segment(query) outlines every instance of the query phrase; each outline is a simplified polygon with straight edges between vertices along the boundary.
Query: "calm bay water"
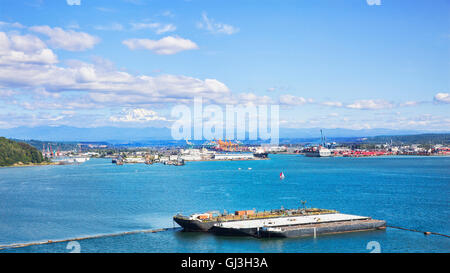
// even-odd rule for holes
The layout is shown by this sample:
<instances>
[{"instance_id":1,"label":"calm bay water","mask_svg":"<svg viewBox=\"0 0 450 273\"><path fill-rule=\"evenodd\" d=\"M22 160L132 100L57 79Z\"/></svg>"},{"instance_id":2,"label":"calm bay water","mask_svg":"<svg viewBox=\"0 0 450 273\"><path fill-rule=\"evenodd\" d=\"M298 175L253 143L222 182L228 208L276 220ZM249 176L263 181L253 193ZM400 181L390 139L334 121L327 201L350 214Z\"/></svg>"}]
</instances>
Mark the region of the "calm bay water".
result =
<instances>
[{"instance_id":1,"label":"calm bay water","mask_svg":"<svg viewBox=\"0 0 450 273\"><path fill-rule=\"evenodd\" d=\"M186 214L211 210L266 209L299 207L301 200L307 200L307 206L334 209L344 213L357 214L385 220L391 225L421 230L450 234L450 157L320 158L307 158L300 155L270 155L271 159L261 161L206 162L190 162L180 167L157 164L148 166L143 164L117 166L104 159L93 159L81 165L53 166L15 168L0 168L0 245L7 244L60 239L143 229L173 227L172 216L179 212ZM370 252L366 247L369 241L379 241L382 252L450 252L450 239L444 237L391 229L384 231L358 233L295 239L266 239L221 237L200 233L187 233L173 230L157 233L141 234L84 240L80 242L82 252ZM67 243L52 244L0 250L0 252L70 252L66 249ZM287 178L280 181L279 174L282 170Z\"/></svg>"}]
</instances>

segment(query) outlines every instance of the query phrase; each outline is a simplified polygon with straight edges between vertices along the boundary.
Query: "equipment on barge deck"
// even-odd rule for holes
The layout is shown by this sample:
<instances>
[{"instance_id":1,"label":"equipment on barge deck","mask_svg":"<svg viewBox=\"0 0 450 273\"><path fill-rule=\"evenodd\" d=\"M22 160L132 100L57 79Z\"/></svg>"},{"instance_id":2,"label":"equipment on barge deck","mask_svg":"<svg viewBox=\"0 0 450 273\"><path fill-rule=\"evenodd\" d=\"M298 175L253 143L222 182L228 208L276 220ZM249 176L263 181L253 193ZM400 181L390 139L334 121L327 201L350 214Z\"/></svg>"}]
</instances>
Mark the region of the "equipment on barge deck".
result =
<instances>
[{"instance_id":1,"label":"equipment on barge deck","mask_svg":"<svg viewBox=\"0 0 450 273\"><path fill-rule=\"evenodd\" d=\"M198 214L193 214L189 216L185 216L178 214L173 217L173 220L186 231L209 231L215 224L229 222L245 220L251 220L270 219L287 217L312 215L331 214L338 212L334 210L320 209L316 208L290 209L286 209L285 208L268 211L257 212L256 210L243 210L237 211L233 214L225 213L221 214L217 211Z\"/></svg>"}]
</instances>

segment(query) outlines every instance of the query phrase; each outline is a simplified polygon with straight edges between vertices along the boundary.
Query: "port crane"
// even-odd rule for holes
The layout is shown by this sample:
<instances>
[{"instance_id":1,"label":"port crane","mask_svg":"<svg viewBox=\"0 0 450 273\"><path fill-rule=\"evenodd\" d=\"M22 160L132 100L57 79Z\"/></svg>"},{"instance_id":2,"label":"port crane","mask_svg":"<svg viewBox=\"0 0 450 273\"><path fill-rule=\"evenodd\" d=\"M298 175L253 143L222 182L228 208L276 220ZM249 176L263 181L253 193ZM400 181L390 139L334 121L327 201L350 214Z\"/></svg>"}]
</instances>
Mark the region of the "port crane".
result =
<instances>
[{"instance_id":1,"label":"port crane","mask_svg":"<svg viewBox=\"0 0 450 273\"><path fill-rule=\"evenodd\" d=\"M225 138L225 141L223 141L220 139L218 140L214 139L213 143L217 144L217 148L224 151L235 151L238 149L239 145L238 143L233 143L229 140L228 142Z\"/></svg>"}]
</instances>

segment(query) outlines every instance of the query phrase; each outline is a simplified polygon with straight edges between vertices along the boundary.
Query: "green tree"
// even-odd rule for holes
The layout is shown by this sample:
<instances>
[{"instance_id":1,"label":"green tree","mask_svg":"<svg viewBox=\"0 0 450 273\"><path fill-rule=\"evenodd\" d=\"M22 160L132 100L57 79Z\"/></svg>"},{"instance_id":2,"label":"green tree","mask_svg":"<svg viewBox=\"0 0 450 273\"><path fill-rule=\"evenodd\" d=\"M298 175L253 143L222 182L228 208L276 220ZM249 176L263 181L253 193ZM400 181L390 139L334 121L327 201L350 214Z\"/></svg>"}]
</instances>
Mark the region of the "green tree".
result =
<instances>
[{"instance_id":1,"label":"green tree","mask_svg":"<svg viewBox=\"0 0 450 273\"><path fill-rule=\"evenodd\" d=\"M13 165L20 162L24 164L35 163L42 163L44 160L42 153L35 148L25 143L13 141L0 136L0 166L8 166Z\"/></svg>"}]
</instances>

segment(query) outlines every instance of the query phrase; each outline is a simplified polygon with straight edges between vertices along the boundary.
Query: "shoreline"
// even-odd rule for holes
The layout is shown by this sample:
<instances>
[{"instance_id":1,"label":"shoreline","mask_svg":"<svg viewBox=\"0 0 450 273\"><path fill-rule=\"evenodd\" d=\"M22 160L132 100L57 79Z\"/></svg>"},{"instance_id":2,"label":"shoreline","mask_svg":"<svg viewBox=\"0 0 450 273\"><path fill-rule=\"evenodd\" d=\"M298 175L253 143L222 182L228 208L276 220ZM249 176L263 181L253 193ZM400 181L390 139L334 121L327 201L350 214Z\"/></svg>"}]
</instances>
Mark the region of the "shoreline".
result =
<instances>
[{"instance_id":1,"label":"shoreline","mask_svg":"<svg viewBox=\"0 0 450 273\"><path fill-rule=\"evenodd\" d=\"M58 165L62 165L57 162L47 162L43 163L36 163L18 164L16 163L12 165L6 166L0 166L0 168L10 168L25 167L42 166Z\"/></svg>"}]
</instances>

